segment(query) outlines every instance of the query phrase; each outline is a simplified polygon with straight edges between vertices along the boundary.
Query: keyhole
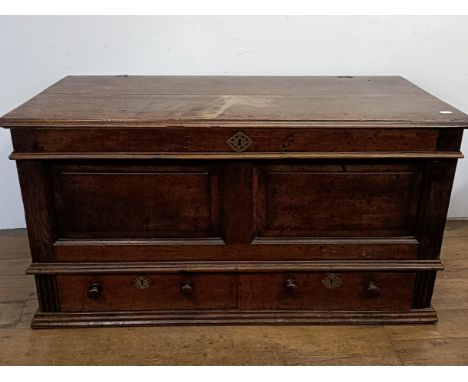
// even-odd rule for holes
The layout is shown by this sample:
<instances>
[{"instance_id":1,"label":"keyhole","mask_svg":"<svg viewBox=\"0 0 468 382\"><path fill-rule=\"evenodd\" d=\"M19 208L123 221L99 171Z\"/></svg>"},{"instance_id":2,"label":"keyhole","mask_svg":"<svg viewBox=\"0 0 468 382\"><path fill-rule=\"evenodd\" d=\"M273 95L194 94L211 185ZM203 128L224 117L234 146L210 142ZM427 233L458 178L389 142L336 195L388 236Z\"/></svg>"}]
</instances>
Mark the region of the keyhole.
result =
<instances>
[{"instance_id":1,"label":"keyhole","mask_svg":"<svg viewBox=\"0 0 468 382\"><path fill-rule=\"evenodd\" d=\"M238 132L226 141L228 145L232 148L237 151L243 151L249 147L252 143L251 139L243 133L242 132Z\"/></svg>"}]
</instances>

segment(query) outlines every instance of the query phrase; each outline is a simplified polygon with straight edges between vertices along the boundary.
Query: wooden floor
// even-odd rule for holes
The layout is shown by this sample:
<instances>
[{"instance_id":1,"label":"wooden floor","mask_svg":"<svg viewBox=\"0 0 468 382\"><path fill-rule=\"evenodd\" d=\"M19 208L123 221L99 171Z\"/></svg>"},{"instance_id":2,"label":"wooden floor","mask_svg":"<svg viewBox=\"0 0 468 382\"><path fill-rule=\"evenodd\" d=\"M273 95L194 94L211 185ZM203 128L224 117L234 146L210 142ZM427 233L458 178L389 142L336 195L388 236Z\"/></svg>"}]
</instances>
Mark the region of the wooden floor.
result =
<instances>
[{"instance_id":1,"label":"wooden floor","mask_svg":"<svg viewBox=\"0 0 468 382\"><path fill-rule=\"evenodd\" d=\"M434 325L374 326L249 326L175 327L31 330L29 326L32 315L37 308L33 277L23 275L30 261L25 230L0 230L0 364L7 365L468 365L468 221L449 221L446 228L442 257L446 270L440 273L437 279L433 303L439 314L439 323Z\"/></svg>"}]
</instances>

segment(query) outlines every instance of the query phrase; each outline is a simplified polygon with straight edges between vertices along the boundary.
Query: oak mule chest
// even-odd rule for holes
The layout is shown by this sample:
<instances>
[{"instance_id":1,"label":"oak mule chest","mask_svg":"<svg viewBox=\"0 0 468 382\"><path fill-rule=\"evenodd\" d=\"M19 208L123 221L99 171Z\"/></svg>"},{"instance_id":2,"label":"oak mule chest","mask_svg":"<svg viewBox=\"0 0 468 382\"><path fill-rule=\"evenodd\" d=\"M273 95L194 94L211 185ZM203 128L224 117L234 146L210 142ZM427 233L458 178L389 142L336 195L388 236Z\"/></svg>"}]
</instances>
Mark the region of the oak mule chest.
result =
<instances>
[{"instance_id":1,"label":"oak mule chest","mask_svg":"<svg viewBox=\"0 0 468 382\"><path fill-rule=\"evenodd\" d=\"M116 325L340 323L425 323L437 321L431 300L437 270L443 270L439 255L450 195L463 132L468 125L467 116L400 77L227 77L73 76L65 78L0 119L0 125L11 129L14 150L11 157L17 164L33 262L27 272L35 276L40 307L31 325L36 328Z\"/></svg>"}]
</instances>

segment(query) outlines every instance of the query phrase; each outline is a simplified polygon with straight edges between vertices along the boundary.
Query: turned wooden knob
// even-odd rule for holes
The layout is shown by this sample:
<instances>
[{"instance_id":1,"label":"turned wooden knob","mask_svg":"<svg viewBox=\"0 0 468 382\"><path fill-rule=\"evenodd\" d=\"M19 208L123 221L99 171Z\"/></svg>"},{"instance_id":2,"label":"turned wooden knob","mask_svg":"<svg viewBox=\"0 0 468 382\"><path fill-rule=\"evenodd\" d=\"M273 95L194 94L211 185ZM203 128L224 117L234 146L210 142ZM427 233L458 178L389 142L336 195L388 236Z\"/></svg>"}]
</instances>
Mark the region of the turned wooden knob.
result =
<instances>
[{"instance_id":1,"label":"turned wooden knob","mask_svg":"<svg viewBox=\"0 0 468 382\"><path fill-rule=\"evenodd\" d=\"M294 279L287 279L285 283L285 288L289 293L293 293L297 292L298 288L298 287Z\"/></svg>"},{"instance_id":2,"label":"turned wooden knob","mask_svg":"<svg viewBox=\"0 0 468 382\"><path fill-rule=\"evenodd\" d=\"M92 283L94 284L90 284L88 288L88 292L87 293L89 298L96 299L100 296L102 292L102 288L101 284L97 283Z\"/></svg>"},{"instance_id":3,"label":"turned wooden knob","mask_svg":"<svg viewBox=\"0 0 468 382\"><path fill-rule=\"evenodd\" d=\"M193 283L188 281L184 282L183 282L181 286L181 293L186 296L191 296L193 293Z\"/></svg>"},{"instance_id":4,"label":"turned wooden knob","mask_svg":"<svg viewBox=\"0 0 468 382\"><path fill-rule=\"evenodd\" d=\"M380 288L373 282L369 282L367 285L366 289L369 295L373 296L377 296L380 295Z\"/></svg>"}]
</instances>

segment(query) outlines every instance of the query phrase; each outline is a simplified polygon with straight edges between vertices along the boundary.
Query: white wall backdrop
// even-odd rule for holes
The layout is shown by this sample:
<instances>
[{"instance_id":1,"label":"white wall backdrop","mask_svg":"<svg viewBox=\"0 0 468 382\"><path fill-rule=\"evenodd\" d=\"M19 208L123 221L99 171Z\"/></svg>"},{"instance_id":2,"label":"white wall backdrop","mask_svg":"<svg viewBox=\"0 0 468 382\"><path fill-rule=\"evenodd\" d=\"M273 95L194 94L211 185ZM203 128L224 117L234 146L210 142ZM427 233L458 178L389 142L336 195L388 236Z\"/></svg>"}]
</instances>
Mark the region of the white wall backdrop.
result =
<instances>
[{"instance_id":1,"label":"white wall backdrop","mask_svg":"<svg viewBox=\"0 0 468 382\"><path fill-rule=\"evenodd\" d=\"M398 17L351 16L275 17L265 16L190 17L182 16L125 17L33 17L1 16L0 21L0 114L4 114L67 74L151 74L194 75L401 75L468 114L468 17L438 16ZM9 131L0 129L0 228L25 227L23 212L15 166L7 158L11 150ZM468 217L468 158L459 162L449 213L450 217ZM468 138L465 137L462 149L468 155Z\"/></svg>"}]
</instances>

